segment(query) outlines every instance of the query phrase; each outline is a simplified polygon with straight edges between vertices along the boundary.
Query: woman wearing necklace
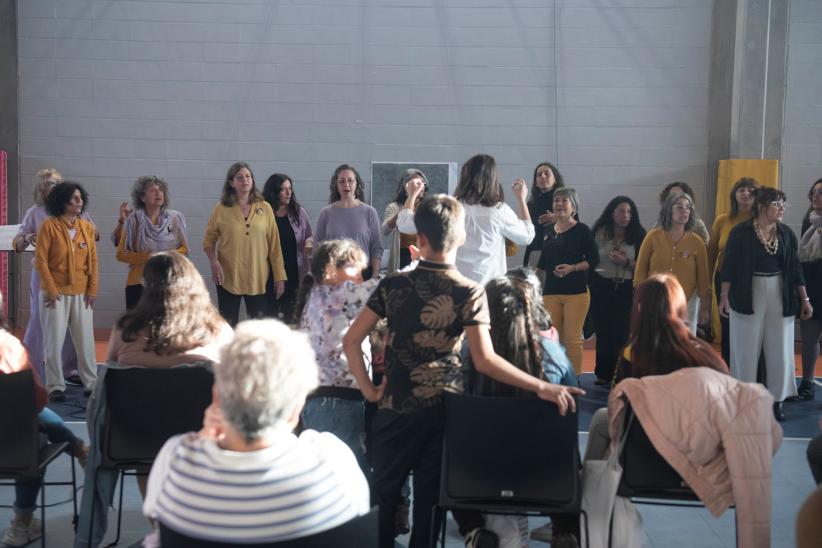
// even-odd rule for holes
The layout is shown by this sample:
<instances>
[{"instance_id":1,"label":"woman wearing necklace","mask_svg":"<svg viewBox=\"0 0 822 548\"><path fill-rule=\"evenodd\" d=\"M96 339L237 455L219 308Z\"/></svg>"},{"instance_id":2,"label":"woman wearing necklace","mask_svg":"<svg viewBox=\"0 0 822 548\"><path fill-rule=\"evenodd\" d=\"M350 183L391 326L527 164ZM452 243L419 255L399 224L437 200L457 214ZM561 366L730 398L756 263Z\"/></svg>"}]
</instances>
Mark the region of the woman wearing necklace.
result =
<instances>
[{"instance_id":1,"label":"woman wearing necklace","mask_svg":"<svg viewBox=\"0 0 822 548\"><path fill-rule=\"evenodd\" d=\"M98 281L98 265L96 249L96 232L93 224L81 218L88 204L88 195L82 186L76 183L62 182L53 187L45 200L46 209L51 217L43 222L36 236L35 267L40 277L40 316L43 330L46 378L46 387L51 401L65 401L61 354L67 327L71 334L78 360L78 368L85 395L89 395L94 388L97 377L92 308L97 293Z\"/></svg>"},{"instance_id":2,"label":"woman wearing necklace","mask_svg":"<svg viewBox=\"0 0 822 548\"><path fill-rule=\"evenodd\" d=\"M738 180L733 186L730 192L730 212L716 217L712 227L708 247L708 257L709 271L714 277L714 289L718 305L721 292L721 284L719 276L724 260L724 254L730 232L739 224L751 219L755 193L759 185L755 179L745 177ZM730 364L730 335L728 318L720 315L721 345L721 355L726 364Z\"/></svg>"},{"instance_id":3,"label":"woman wearing necklace","mask_svg":"<svg viewBox=\"0 0 822 548\"><path fill-rule=\"evenodd\" d=\"M142 277L143 267L153 253L158 251L175 250L182 254L186 254L188 249L185 218L179 211L168 209L168 186L165 181L155 176L144 176L136 179L131 192L132 202L134 209L115 229L114 238L117 243L117 260L129 264L129 269L125 292L127 310L133 310L139 301L143 290Z\"/></svg>"},{"instance_id":4,"label":"woman wearing necklace","mask_svg":"<svg viewBox=\"0 0 822 548\"><path fill-rule=\"evenodd\" d=\"M275 298L279 299L284 293L286 276L277 224L272 210L256 187L253 175L247 163L237 161L228 170L224 184L220 203L215 206L207 225L203 244L204 250L211 264L212 278L217 287L218 308L221 314L232 327L238 324L240 304L244 299L248 318L262 318L266 312L266 284L269 274L269 265L273 274Z\"/></svg>"},{"instance_id":5,"label":"woman wearing necklace","mask_svg":"<svg viewBox=\"0 0 822 548\"><path fill-rule=\"evenodd\" d=\"M811 317L813 310L806 292L805 281L797 252L798 242L792 230L781 222L785 209L785 193L774 188L758 188L756 194L753 219L738 226L731 231L725 250L725 258L720 275L721 285L720 314L730 316L731 375L743 381L755 383L758 358L761 350L765 357L768 388L774 399L774 414L778 420L783 420L782 401L797 394L794 378L794 317L799 313L801 320Z\"/></svg>"},{"instance_id":6,"label":"woman wearing necklace","mask_svg":"<svg viewBox=\"0 0 822 548\"><path fill-rule=\"evenodd\" d=\"M555 190L553 200L554 230L546 233L538 268L544 272L543 302L546 309L550 314L552 323L559 333L560 340L565 348L577 376L582 372L583 345L582 332L590 301L587 278L585 272L599 263L599 254L593 235L588 227L575 219L579 209L576 192L568 187Z\"/></svg>"},{"instance_id":7,"label":"woman wearing necklace","mask_svg":"<svg viewBox=\"0 0 822 548\"><path fill-rule=\"evenodd\" d=\"M638 212L634 201L625 196L618 196L611 200L592 228L599 253L599 266L588 273L591 295L591 308L596 334L596 385L610 384L614 373L614 368L620 353L628 339L633 290L632 279L638 253L646 232L640 223Z\"/></svg>"},{"instance_id":8,"label":"woman wearing necklace","mask_svg":"<svg viewBox=\"0 0 822 548\"><path fill-rule=\"evenodd\" d=\"M634 287L646 280L650 275L658 273L670 273L676 276L686 295L688 307L688 322L691 333L695 335L699 319L707 320L710 309L710 290L705 241L692 230L697 223L698 217L694 211L693 202L689 194L679 193L671 193L666 199L660 212L658 226L649 231L641 246L637 259L633 280ZM700 314L700 302L704 303Z\"/></svg>"}]
</instances>

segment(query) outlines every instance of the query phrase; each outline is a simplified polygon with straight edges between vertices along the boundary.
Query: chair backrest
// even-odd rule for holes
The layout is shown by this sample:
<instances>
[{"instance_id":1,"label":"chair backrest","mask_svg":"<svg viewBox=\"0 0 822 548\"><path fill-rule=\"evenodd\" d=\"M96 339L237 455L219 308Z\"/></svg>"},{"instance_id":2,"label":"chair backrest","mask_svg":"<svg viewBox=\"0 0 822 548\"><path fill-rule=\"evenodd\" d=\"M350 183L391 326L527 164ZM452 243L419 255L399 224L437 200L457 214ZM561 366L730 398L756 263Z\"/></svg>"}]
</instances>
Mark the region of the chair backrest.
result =
<instances>
[{"instance_id":1,"label":"chair backrest","mask_svg":"<svg viewBox=\"0 0 822 548\"><path fill-rule=\"evenodd\" d=\"M37 414L35 399L35 385L32 370L25 370L20 372L9 374L0 374L0 441L0 477L37 476L39 448Z\"/></svg>"},{"instance_id":2,"label":"chair backrest","mask_svg":"<svg viewBox=\"0 0 822 548\"><path fill-rule=\"evenodd\" d=\"M374 507L368 513L353 519L332 529L305 537L283 541L263 544L240 544L245 548L303 548L338 547L376 548L378 544L378 508ZM230 546L238 546L238 544L222 543L200 540L185 536L167 527L160 521L160 535L163 548L220 548Z\"/></svg>"},{"instance_id":3,"label":"chair backrest","mask_svg":"<svg viewBox=\"0 0 822 548\"><path fill-rule=\"evenodd\" d=\"M618 489L618 495L625 497L642 497L693 500L697 498L680 476L654 447L638 419L630 420L633 412L629 405L626 410L626 426L629 430L620 458L620 462L623 468L623 472Z\"/></svg>"},{"instance_id":4,"label":"chair backrest","mask_svg":"<svg viewBox=\"0 0 822 548\"><path fill-rule=\"evenodd\" d=\"M459 395L447 393L445 397L445 425L440 502L443 507L475 505L486 507L521 507L526 506L572 510L579 506L580 492L577 414L571 412L561 417L555 404L534 398L514 398Z\"/></svg>"},{"instance_id":5,"label":"chair backrest","mask_svg":"<svg viewBox=\"0 0 822 548\"><path fill-rule=\"evenodd\" d=\"M201 429L204 412L212 400L213 373L205 367L177 367L168 369L130 368L110 368L105 372L106 412L102 449L102 466L127 468L133 465L138 468L150 465L165 442L172 436Z\"/></svg>"}]
</instances>

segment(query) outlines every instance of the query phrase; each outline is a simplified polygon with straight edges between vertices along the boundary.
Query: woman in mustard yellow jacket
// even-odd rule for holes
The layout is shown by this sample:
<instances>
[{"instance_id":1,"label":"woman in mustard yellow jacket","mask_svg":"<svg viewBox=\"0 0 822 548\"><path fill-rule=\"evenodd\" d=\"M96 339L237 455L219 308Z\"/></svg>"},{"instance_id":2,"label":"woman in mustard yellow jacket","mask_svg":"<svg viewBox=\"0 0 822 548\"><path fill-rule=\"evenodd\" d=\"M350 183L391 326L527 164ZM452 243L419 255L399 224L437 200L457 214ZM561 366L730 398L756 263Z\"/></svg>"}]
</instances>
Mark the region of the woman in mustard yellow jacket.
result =
<instances>
[{"instance_id":1,"label":"woman in mustard yellow jacket","mask_svg":"<svg viewBox=\"0 0 822 548\"><path fill-rule=\"evenodd\" d=\"M248 318L264 317L266 309L266 283L269 273L269 264L273 273L275 298L280 299L284 292L286 276L277 226L273 211L257 188L250 167L245 162L237 162L230 167L227 173L220 202L215 207L207 224L203 246L210 262L213 280L217 287L218 308L221 314L232 327L238 323L240 303L244 299Z\"/></svg>"},{"instance_id":2,"label":"woman in mustard yellow jacket","mask_svg":"<svg viewBox=\"0 0 822 548\"><path fill-rule=\"evenodd\" d=\"M53 188L46 198L45 207L50 216L39 228L35 253L35 266L41 279L40 300L40 316L43 328L46 378L46 386L51 401L65 401L65 384L62 372L61 352L67 327L73 339L78 360L78 368L85 395L89 395L95 386L97 376L92 309L98 286L98 265L96 249L96 232L93 225L80 217L88 205L88 194L79 183L61 182Z\"/></svg>"}]
</instances>

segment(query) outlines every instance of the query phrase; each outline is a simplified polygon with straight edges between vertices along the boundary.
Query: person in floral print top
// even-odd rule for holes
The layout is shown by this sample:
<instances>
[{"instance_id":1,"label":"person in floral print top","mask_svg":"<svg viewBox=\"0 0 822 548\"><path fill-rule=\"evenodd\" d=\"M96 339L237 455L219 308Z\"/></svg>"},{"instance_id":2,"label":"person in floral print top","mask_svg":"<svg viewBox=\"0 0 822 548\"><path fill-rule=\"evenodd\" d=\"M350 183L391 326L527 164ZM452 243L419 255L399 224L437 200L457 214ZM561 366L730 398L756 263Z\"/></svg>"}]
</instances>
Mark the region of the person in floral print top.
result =
<instances>
[{"instance_id":1,"label":"person in floral print top","mask_svg":"<svg viewBox=\"0 0 822 548\"><path fill-rule=\"evenodd\" d=\"M354 378L349 371L347 359L343 352L342 339L354 319L365 305L370 295L379 282L376 278L363 282L362 271L367 265L366 255L353 240L327 240L315 250L309 272L303 279L297 301L296 313L301 329L308 334L319 368L319 387L309 396L302 413L303 426L314 430L331 432L347 444L355 455L363 471L368 475L364 449L364 399ZM361 346L362 355L370 362L371 351L369 341L365 339Z\"/></svg>"}]
</instances>

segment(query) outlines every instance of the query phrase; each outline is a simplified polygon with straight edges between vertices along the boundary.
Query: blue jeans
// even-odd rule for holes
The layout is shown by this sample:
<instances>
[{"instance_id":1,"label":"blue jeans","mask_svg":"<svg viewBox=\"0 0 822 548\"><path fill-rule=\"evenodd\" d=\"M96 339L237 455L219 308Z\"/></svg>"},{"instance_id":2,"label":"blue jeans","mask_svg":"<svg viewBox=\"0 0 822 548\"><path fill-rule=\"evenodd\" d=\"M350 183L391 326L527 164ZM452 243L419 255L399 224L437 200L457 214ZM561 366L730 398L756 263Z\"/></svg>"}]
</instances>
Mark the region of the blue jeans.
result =
<instances>
[{"instance_id":1,"label":"blue jeans","mask_svg":"<svg viewBox=\"0 0 822 548\"><path fill-rule=\"evenodd\" d=\"M365 429L364 420L364 403L360 401L348 400L340 398L321 397L308 399L302 412L302 422L305 427L321 432L329 432L333 434L346 444L354 454L366 478L370 478L370 470L365 457L364 444Z\"/></svg>"}]
</instances>

